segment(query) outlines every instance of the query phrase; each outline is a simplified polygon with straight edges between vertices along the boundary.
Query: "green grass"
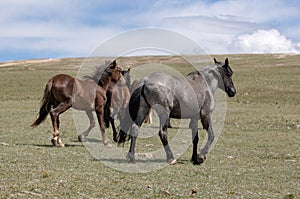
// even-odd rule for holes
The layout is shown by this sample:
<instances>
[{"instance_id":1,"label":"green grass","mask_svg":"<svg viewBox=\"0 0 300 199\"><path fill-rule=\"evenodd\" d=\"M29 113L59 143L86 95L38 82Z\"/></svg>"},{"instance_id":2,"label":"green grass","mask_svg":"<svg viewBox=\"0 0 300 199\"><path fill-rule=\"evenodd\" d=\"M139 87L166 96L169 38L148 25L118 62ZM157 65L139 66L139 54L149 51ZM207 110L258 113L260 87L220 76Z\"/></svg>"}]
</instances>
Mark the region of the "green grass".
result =
<instances>
[{"instance_id":1,"label":"green grass","mask_svg":"<svg viewBox=\"0 0 300 199\"><path fill-rule=\"evenodd\" d=\"M62 138L67 147L63 148L52 147L50 142L52 129L50 119L35 129L30 128L30 124L34 121L39 108L39 103L45 85L49 78L58 73L64 73L75 75L84 59L63 59L46 62L24 62L0 67L0 86L1 90L0 101L0 198L159 198L188 198L300 198L300 116L300 55L227 55L234 72L234 82L238 92L234 98L227 98L227 109L225 125L221 136L204 164L197 166L192 165L189 161L191 154L191 146L179 159L179 163L159 170L147 173L129 173L115 170L96 160L77 139L77 134L71 110L61 115L61 124ZM185 75L191 71L193 67L187 67L181 60L174 57L134 57L119 59L120 63L135 66L151 62L158 62L170 65ZM162 145L157 137L149 139L137 139L137 151L142 152L157 149ZM171 138L177 129L169 131ZM219 55L215 57L223 60L226 56ZM112 134L108 129L108 137L112 140ZM201 139L206 134L200 129ZM175 126L179 123L172 119ZM146 143L154 143L150 147ZM197 191L192 195L192 189ZM127 151L128 145L123 149Z\"/></svg>"}]
</instances>

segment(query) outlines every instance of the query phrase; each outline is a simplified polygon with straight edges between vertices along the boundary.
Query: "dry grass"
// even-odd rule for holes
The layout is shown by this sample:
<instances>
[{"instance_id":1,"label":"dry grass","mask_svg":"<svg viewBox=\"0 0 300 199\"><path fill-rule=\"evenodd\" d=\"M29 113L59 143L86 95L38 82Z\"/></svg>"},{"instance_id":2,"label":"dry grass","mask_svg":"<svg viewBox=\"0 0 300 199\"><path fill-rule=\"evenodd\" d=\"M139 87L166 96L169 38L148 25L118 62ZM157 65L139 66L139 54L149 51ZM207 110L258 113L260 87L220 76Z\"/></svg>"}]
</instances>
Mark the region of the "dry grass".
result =
<instances>
[{"instance_id":1,"label":"dry grass","mask_svg":"<svg viewBox=\"0 0 300 199\"><path fill-rule=\"evenodd\" d=\"M215 198L295 198L300 197L300 135L300 86L300 55L228 55L232 67L234 71L234 80L238 93L236 97L227 100L227 113L225 125L221 137L203 165L195 166L190 163L191 147L179 158L179 164L149 173L135 174L117 171L106 166L92 157L81 143L76 142L77 135L71 111L64 113L61 117L61 126L63 137L66 147L62 149L51 147L50 142L52 128L48 117L46 122L34 130L29 127L34 120L39 107L39 103L46 81L53 75L59 73L66 73L74 75L84 59L61 59L52 61L12 63L5 66L0 63L0 85L1 89L0 102L0 148L1 152L0 161L0 198L155 198L176 197ZM170 65L182 73L187 74L192 69L176 57L136 57L132 58L122 58L118 61L123 64L135 66L159 60L161 63ZM144 145L144 141L138 140L137 146L138 150L148 150L149 145ZM217 58L224 59L220 54ZM192 57L195 61L198 57ZM171 121L176 125L176 121Z\"/></svg>"}]
</instances>

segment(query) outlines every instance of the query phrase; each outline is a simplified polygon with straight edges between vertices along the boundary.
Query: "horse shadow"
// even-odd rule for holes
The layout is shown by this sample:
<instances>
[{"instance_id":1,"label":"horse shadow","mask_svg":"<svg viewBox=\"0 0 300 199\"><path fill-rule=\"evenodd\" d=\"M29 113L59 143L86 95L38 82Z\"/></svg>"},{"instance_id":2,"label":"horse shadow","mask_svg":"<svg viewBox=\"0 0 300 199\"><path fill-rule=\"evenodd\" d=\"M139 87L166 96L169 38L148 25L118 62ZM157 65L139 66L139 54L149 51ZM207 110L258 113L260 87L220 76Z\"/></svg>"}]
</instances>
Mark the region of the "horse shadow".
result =
<instances>
[{"instance_id":1,"label":"horse shadow","mask_svg":"<svg viewBox=\"0 0 300 199\"><path fill-rule=\"evenodd\" d=\"M29 146L40 147L51 148L55 147L51 144L39 144L23 143L17 143L14 145L19 146ZM74 144L65 144L65 147L82 147L82 145Z\"/></svg>"}]
</instances>

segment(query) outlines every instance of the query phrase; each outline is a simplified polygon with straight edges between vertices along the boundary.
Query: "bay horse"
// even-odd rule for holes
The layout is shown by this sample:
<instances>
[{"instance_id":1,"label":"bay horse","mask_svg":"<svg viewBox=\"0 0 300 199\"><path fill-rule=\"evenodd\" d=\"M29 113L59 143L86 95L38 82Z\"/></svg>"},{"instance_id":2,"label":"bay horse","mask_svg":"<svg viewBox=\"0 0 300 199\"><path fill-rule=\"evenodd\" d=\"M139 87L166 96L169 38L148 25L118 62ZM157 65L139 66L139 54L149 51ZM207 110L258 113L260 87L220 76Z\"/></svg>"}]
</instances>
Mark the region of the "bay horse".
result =
<instances>
[{"instance_id":1,"label":"bay horse","mask_svg":"<svg viewBox=\"0 0 300 199\"><path fill-rule=\"evenodd\" d=\"M214 94L217 88L219 88L226 92L229 97L235 97L236 91L232 79L233 72L229 65L228 57L224 62L220 62L214 59L214 64L203 69L192 72L185 77L179 77L161 73L153 73L146 76L142 81L139 87L132 93L129 103L128 118L120 123L123 130L120 134L118 142L122 143L126 141L126 132L130 131L131 140L130 147L127 157L130 162L135 162L135 149L136 139L139 133L139 129L152 108L157 112L160 122L159 133L160 139L166 152L167 162L174 165L177 161L174 157L168 142L167 125L169 118L182 119L190 119L189 127L192 131L193 151L191 161L194 164L201 164L206 160L206 156L214 139L214 134L212 126L211 116L215 105ZM198 134L198 121L201 120L202 125L209 135L205 146L201 150L197 155L197 147L199 139Z\"/></svg>"},{"instance_id":2,"label":"bay horse","mask_svg":"<svg viewBox=\"0 0 300 199\"><path fill-rule=\"evenodd\" d=\"M123 120L125 116L125 111L128 105L129 101L131 95L129 89L131 81L130 72L130 68L127 70L122 70L122 75L119 81L117 82L112 82L107 91L107 101L105 107L104 121L107 128L108 128L110 123L112 128L113 134L113 139L116 143L117 141L118 134L117 132L115 124L115 118L118 116L119 120Z\"/></svg>"},{"instance_id":3,"label":"bay horse","mask_svg":"<svg viewBox=\"0 0 300 199\"><path fill-rule=\"evenodd\" d=\"M51 141L54 146L61 147L65 147L60 137L59 126L59 116L73 106L74 109L85 111L90 121L90 125L87 130L78 136L79 141L82 141L89 133L95 125L93 114L94 110L96 113L101 132L104 145L109 147L110 145L105 134L105 129L103 120L104 114L104 107L106 103L106 93L108 88L112 82L117 82L121 77L121 69L117 64L115 59L114 61L106 65L98 67L92 76L87 76L83 79L77 79L66 74L62 74L56 75L49 80L44 90L44 94L42 99L38 117L31 126L36 127L44 121L49 113L51 117L53 129L54 129L53 136Z\"/></svg>"}]
</instances>

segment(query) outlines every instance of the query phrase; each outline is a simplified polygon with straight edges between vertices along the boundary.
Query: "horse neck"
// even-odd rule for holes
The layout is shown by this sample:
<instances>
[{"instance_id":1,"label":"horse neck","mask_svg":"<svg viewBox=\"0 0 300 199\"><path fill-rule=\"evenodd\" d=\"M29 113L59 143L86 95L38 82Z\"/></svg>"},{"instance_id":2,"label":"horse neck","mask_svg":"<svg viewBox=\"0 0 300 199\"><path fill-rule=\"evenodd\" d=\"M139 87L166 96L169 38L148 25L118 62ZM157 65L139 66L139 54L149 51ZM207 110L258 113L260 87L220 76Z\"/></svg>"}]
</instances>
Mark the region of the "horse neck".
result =
<instances>
[{"instance_id":1,"label":"horse neck","mask_svg":"<svg viewBox=\"0 0 300 199\"><path fill-rule=\"evenodd\" d=\"M99 85L106 91L107 91L109 87L111 82L111 78L107 76L103 76L99 81Z\"/></svg>"},{"instance_id":2,"label":"horse neck","mask_svg":"<svg viewBox=\"0 0 300 199\"><path fill-rule=\"evenodd\" d=\"M126 85L126 81L124 77L125 76L121 76L121 78L116 82L112 82L113 87L116 83L117 84L120 86Z\"/></svg>"},{"instance_id":3,"label":"horse neck","mask_svg":"<svg viewBox=\"0 0 300 199\"><path fill-rule=\"evenodd\" d=\"M208 85L208 86L212 92L214 94L216 90L218 87L220 79L220 75L218 71L219 70L209 68L209 69L204 70L203 73L206 81Z\"/></svg>"},{"instance_id":4,"label":"horse neck","mask_svg":"<svg viewBox=\"0 0 300 199\"><path fill-rule=\"evenodd\" d=\"M125 80L125 82L128 88L130 88L131 83L131 79L130 76L126 75L128 76L123 76L123 77Z\"/></svg>"}]
</instances>

